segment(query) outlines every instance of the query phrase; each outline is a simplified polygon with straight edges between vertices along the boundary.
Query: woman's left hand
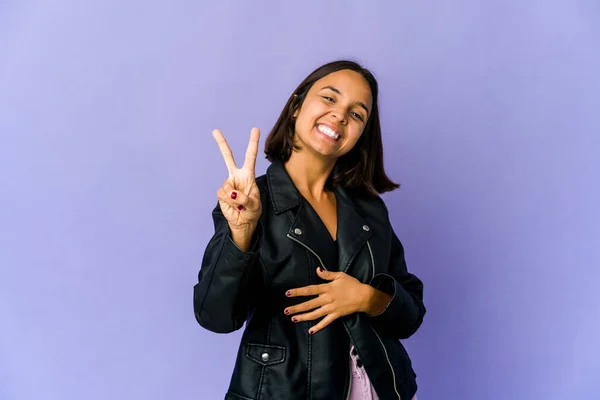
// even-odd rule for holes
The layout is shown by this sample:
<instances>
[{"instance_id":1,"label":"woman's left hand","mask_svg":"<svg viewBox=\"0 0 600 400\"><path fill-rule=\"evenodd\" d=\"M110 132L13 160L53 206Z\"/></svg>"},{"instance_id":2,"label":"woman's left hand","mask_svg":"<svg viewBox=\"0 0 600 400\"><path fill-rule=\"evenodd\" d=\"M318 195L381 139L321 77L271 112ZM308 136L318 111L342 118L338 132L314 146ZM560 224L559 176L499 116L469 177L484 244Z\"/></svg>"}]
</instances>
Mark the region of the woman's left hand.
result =
<instances>
[{"instance_id":1,"label":"woman's left hand","mask_svg":"<svg viewBox=\"0 0 600 400\"><path fill-rule=\"evenodd\" d=\"M293 289L286 292L287 297L319 296L297 305L286 308L283 313L292 316L292 322L309 321L324 317L321 321L310 329L309 333L313 334L324 328L338 318L356 312L367 312L373 288L368 285L362 283L355 278L345 273L328 271L317 268L318 277L331 282L324 284L314 285Z\"/></svg>"}]
</instances>

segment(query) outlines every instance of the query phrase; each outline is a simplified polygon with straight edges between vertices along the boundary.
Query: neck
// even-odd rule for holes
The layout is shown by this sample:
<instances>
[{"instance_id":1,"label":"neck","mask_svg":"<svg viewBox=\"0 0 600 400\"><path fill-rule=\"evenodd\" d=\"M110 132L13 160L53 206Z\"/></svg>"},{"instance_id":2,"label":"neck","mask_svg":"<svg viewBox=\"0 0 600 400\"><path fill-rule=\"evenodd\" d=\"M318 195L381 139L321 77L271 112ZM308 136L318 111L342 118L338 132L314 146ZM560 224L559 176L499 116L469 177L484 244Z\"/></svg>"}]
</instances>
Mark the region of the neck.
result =
<instances>
[{"instance_id":1,"label":"neck","mask_svg":"<svg viewBox=\"0 0 600 400\"><path fill-rule=\"evenodd\" d=\"M293 151L291 157L285 164L285 168L296 187L305 197L309 196L314 199L319 199L326 195L325 188L327 180L335 165L335 160L328 160L317 157L304 151Z\"/></svg>"}]
</instances>

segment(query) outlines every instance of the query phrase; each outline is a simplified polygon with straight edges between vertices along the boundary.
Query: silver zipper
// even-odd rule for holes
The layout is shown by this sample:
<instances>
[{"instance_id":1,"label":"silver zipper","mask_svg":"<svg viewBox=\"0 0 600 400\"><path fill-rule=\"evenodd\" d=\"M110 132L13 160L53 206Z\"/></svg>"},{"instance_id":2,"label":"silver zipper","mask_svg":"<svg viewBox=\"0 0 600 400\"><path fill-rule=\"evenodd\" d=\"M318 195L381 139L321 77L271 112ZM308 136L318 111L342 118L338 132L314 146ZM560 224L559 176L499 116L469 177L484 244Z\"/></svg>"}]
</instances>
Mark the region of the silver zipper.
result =
<instances>
[{"instance_id":1,"label":"silver zipper","mask_svg":"<svg viewBox=\"0 0 600 400\"><path fill-rule=\"evenodd\" d=\"M373 331L377 337L384 351L387 361L392 373L393 379L394 389L397 395L399 400L402 400L400 394L398 393L396 381L395 374L386 349L381 339L375 330L372 328ZM289 234L285 235L292 240L298 243L311 252L318 260L321 266L326 270L327 270L322 261L320 257L309 247L300 241ZM373 275L374 276L375 267L374 262L374 258L371 247L369 241L367 241L367 245L370 253ZM347 400L350 398L351 390L352 371L352 367L350 364L350 380L347 397Z\"/></svg>"},{"instance_id":2,"label":"silver zipper","mask_svg":"<svg viewBox=\"0 0 600 400\"><path fill-rule=\"evenodd\" d=\"M318 260L322 267L323 267L326 271L327 269L324 265L320 257L309 247L300 241L289 234L285 235L294 241L298 243L311 252ZM351 392L352 378L352 366L349 362L349 381L346 400L350 399Z\"/></svg>"},{"instance_id":3,"label":"silver zipper","mask_svg":"<svg viewBox=\"0 0 600 400\"><path fill-rule=\"evenodd\" d=\"M300 241L289 234L287 234L287 237L293 240L301 245L311 252L319 261L323 269L327 270L327 269L324 265L320 257L309 247Z\"/></svg>"},{"instance_id":4,"label":"silver zipper","mask_svg":"<svg viewBox=\"0 0 600 400\"><path fill-rule=\"evenodd\" d=\"M392 373L393 379L394 389L399 400L401 400L401 397L398 391L397 387L395 374L386 349L381 339L375 330L372 328L373 331L377 337L384 351L387 361Z\"/></svg>"},{"instance_id":5,"label":"silver zipper","mask_svg":"<svg viewBox=\"0 0 600 400\"><path fill-rule=\"evenodd\" d=\"M394 389L399 400L402 400L397 388L395 373L387 352L387 351L380 337L375 330L371 326L371 328L377 337L384 351L386 358L387 361L392 373ZM369 241L367 241L367 244L369 251L371 259L373 274L372 278L374 277L375 273L374 257L373 254Z\"/></svg>"},{"instance_id":6,"label":"silver zipper","mask_svg":"<svg viewBox=\"0 0 600 400\"><path fill-rule=\"evenodd\" d=\"M370 279L373 279L375 275L375 266L373 253L370 244L370 243L367 239L367 244L369 251L371 259L372 269L372 278Z\"/></svg>"}]
</instances>

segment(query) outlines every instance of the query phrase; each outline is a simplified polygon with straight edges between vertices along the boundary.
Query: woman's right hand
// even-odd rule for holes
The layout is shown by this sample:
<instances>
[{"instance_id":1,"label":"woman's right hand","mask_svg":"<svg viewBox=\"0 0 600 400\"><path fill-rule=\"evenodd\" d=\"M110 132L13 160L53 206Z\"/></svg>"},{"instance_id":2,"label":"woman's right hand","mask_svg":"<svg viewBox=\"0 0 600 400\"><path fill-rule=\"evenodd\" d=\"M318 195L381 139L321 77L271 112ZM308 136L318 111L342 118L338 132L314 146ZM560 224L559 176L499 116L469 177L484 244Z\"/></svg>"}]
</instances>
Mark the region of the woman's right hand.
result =
<instances>
[{"instance_id":1,"label":"woman's right hand","mask_svg":"<svg viewBox=\"0 0 600 400\"><path fill-rule=\"evenodd\" d=\"M247 149L244 163L241 169L237 167L230 148L221 131L216 129L212 132L213 136L219 147L225 161L229 175L217 192L220 208L228 222L232 237L237 246L245 250L249 247L252 236L257 226L259 218L262 212L262 207L260 199L260 192L255 181L255 169L260 133L259 128L252 128L250 138Z\"/></svg>"}]
</instances>

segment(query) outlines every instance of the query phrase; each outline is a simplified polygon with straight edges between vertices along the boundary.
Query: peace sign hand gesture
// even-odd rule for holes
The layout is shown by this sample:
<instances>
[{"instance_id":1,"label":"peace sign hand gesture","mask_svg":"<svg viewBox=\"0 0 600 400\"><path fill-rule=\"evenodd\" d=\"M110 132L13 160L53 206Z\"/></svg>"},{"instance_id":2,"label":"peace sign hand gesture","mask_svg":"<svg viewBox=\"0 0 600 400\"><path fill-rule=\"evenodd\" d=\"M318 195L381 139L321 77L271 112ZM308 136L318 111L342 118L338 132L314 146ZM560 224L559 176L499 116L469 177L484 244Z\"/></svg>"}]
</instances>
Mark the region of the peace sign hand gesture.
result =
<instances>
[{"instance_id":1,"label":"peace sign hand gesture","mask_svg":"<svg viewBox=\"0 0 600 400\"><path fill-rule=\"evenodd\" d=\"M217 192L220 208L228 222L233 241L243 250L247 250L262 211L262 207L260 199L260 192L255 181L255 169L260 133L259 128L252 128L250 139L247 149L244 163L241 169L237 167L230 148L221 131L216 129L212 132L213 136L219 147L225 161L229 175Z\"/></svg>"}]
</instances>

